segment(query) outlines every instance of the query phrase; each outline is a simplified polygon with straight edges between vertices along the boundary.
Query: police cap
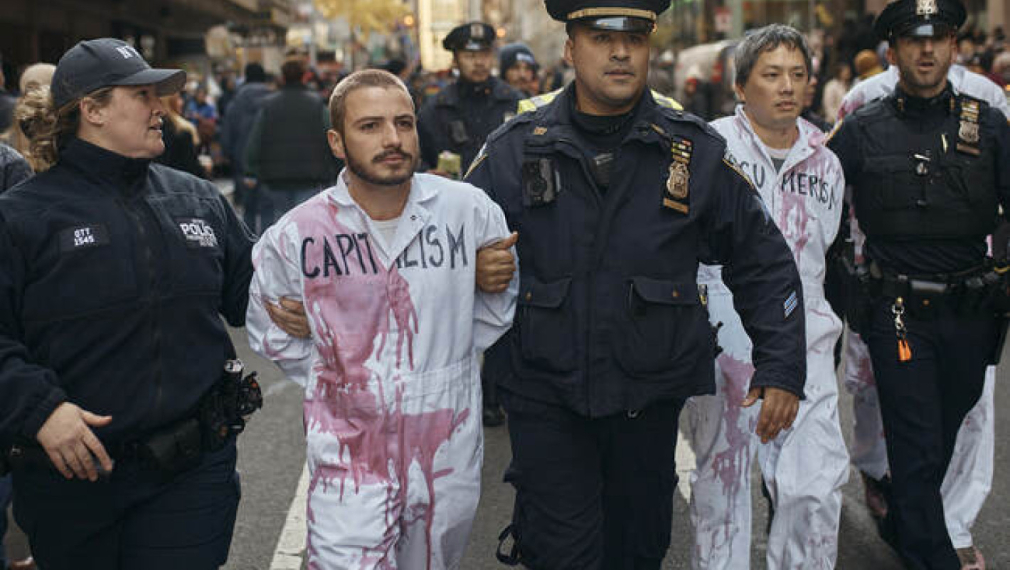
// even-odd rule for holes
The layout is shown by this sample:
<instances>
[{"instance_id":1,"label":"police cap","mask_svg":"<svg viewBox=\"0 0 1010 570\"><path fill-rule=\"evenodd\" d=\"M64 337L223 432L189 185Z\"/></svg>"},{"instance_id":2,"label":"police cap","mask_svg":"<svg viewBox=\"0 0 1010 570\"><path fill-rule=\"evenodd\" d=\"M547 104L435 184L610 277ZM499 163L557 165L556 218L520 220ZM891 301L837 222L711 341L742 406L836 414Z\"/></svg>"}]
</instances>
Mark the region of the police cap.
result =
<instances>
[{"instance_id":1,"label":"police cap","mask_svg":"<svg viewBox=\"0 0 1010 570\"><path fill-rule=\"evenodd\" d=\"M578 21L596 29L610 31L629 31L650 33L653 29L658 15L669 7L671 0L545 0L546 9L552 18L559 21L570 22Z\"/></svg>"},{"instance_id":2,"label":"police cap","mask_svg":"<svg viewBox=\"0 0 1010 570\"><path fill-rule=\"evenodd\" d=\"M474 21L455 27L444 39L442 44L445 49L451 51L478 51L491 48L495 39L495 29L491 26L485 23Z\"/></svg>"},{"instance_id":3,"label":"police cap","mask_svg":"<svg viewBox=\"0 0 1010 570\"><path fill-rule=\"evenodd\" d=\"M966 11L960 0L897 0L887 5L874 22L874 31L880 39L890 41L901 36L924 37L937 37L957 30L966 20Z\"/></svg>"}]
</instances>

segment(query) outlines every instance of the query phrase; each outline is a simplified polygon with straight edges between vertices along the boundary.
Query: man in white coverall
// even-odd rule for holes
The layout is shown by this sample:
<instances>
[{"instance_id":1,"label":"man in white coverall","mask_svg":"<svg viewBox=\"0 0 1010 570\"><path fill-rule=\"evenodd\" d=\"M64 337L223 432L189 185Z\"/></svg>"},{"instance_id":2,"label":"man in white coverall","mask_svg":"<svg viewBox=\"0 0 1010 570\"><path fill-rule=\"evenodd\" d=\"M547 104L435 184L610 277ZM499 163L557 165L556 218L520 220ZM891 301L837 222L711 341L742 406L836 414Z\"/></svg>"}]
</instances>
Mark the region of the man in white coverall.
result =
<instances>
[{"instance_id":1,"label":"man in white coverall","mask_svg":"<svg viewBox=\"0 0 1010 570\"><path fill-rule=\"evenodd\" d=\"M758 418L755 394L746 392L753 369L750 341L733 306L732 295L722 282L719 267L701 267L699 281L708 286L710 322L722 324L718 341L723 350L716 360L716 395L692 398L688 403L691 440L697 456L697 468L692 475L691 515L696 531L692 568L736 570L750 568L751 522L750 474L756 454L775 509L768 541L767 562L768 569L817 569L834 567L843 487L848 477L848 458L837 415L837 385L832 351L842 326L824 297L825 253L834 239L840 223L844 186L840 163L824 145L821 130L799 117L811 68L810 52L801 34L792 27L774 24L751 33L735 50L737 107L735 115L710 124L726 138L734 162L751 180L793 252L802 281L806 314L807 376L804 393L793 427L772 440L762 442L753 432Z\"/></svg>"},{"instance_id":2,"label":"man in white coverall","mask_svg":"<svg viewBox=\"0 0 1010 570\"><path fill-rule=\"evenodd\" d=\"M991 489L993 474L994 440L994 399L995 366L987 369L982 396L966 417L959 431L950 466L941 488L945 520L950 538L965 568L983 570L985 566L984 558L973 545L971 529ZM878 398L868 349L859 334L849 330L845 351L844 385L853 396L854 426L851 459L862 475L866 489L866 501L872 515L879 520L885 516L887 507L884 491L888 477L888 461ZM956 91L981 99L1001 111L1010 119L1010 108L1002 89L986 77L968 70L960 65L951 65L947 78ZM886 71L858 84L845 95L837 118L839 122L867 102L889 95L898 83L898 68L892 65ZM856 244L857 262L861 263L861 247L864 238L852 216L850 223L850 232Z\"/></svg>"},{"instance_id":3,"label":"man in white coverall","mask_svg":"<svg viewBox=\"0 0 1010 570\"><path fill-rule=\"evenodd\" d=\"M256 270L251 289L247 326L251 347L273 361L305 389L304 413L310 481L308 503L308 563L312 569L458 569L478 503L483 448L478 354L508 329L514 312L515 286L499 294L480 293L474 284L477 249L509 236L502 211L481 191L471 185L428 174L414 174L419 155L413 103L403 82L385 71L370 70L353 73L337 86L329 104L333 128L327 134L334 153L348 164L335 185L289 212L265 233L252 253ZM295 339L271 323L267 306L283 297L301 298L309 318L312 339Z\"/></svg>"}]
</instances>

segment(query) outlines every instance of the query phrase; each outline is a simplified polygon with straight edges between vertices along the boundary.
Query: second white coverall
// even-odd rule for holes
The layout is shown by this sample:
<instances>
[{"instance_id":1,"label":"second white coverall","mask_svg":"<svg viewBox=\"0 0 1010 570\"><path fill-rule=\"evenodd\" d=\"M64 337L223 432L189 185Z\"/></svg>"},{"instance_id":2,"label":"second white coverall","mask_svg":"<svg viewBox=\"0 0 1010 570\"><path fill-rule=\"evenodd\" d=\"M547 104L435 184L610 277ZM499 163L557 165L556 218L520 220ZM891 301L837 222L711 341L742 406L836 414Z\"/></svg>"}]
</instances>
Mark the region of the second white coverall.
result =
<instances>
[{"instance_id":1,"label":"second white coverall","mask_svg":"<svg viewBox=\"0 0 1010 570\"><path fill-rule=\"evenodd\" d=\"M837 415L837 384L832 351L842 326L824 297L825 254L839 229L845 181L837 157L823 146L824 135L806 120L798 119L799 135L778 172L767 149L754 132L741 105L734 115L711 123L726 138L735 163L752 181L793 252L803 284L807 342L807 379L794 426L764 446L755 434L761 403L742 409L754 368L751 361L752 345L732 304L732 296L721 280L719 267L701 267L698 281L708 286L711 323L722 323L718 341L723 350L716 360L716 394L688 400L689 436L697 457L697 467L692 476L691 516L697 533L691 566L697 569L744 570L749 568L752 524L750 478L753 458L756 454L775 508L767 549L767 567L774 570L834 568L843 486L848 478L848 458Z\"/></svg>"}]
</instances>

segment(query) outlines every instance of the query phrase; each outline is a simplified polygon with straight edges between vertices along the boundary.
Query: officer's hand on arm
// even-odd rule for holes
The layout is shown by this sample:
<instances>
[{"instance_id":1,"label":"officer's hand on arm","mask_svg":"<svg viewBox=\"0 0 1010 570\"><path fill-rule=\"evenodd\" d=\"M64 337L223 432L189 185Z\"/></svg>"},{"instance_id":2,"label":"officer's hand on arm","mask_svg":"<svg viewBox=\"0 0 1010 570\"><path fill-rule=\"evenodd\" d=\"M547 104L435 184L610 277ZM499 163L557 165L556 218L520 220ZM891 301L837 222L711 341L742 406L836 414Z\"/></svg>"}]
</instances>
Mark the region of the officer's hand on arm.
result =
<instances>
[{"instance_id":1,"label":"officer's hand on arm","mask_svg":"<svg viewBox=\"0 0 1010 570\"><path fill-rule=\"evenodd\" d=\"M515 258L510 249L517 243L518 233L514 232L508 237L493 243L479 250L477 254L476 277L477 286L485 293L500 293L506 290L516 269Z\"/></svg>"},{"instance_id":2,"label":"officer's hand on arm","mask_svg":"<svg viewBox=\"0 0 1010 570\"><path fill-rule=\"evenodd\" d=\"M758 423L755 432L761 439L762 443L767 443L777 437L780 432L791 428L797 414L799 397L790 392L776 387L752 387L742 404L743 407L749 407L755 404L759 399L763 399Z\"/></svg>"},{"instance_id":3,"label":"officer's hand on arm","mask_svg":"<svg viewBox=\"0 0 1010 570\"><path fill-rule=\"evenodd\" d=\"M303 303L299 301L285 297L281 297L278 304L274 304L264 298L265 305L272 321L285 332L295 338L309 338L311 333Z\"/></svg>"},{"instance_id":4,"label":"officer's hand on arm","mask_svg":"<svg viewBox=\"0 0 1010 570\"><path fill-rule=\"evenodd\" d=\"M94 459L97 458L105 472L111 472L113 464L104 447L89 426L105 426L112 420L112 416L99 416L85 410L69 402L64 402L55 409L36 434L36 439L45 450L51 462L66 479L78 478L95 481L99 478Z\"/></svg>"}]
</instances>

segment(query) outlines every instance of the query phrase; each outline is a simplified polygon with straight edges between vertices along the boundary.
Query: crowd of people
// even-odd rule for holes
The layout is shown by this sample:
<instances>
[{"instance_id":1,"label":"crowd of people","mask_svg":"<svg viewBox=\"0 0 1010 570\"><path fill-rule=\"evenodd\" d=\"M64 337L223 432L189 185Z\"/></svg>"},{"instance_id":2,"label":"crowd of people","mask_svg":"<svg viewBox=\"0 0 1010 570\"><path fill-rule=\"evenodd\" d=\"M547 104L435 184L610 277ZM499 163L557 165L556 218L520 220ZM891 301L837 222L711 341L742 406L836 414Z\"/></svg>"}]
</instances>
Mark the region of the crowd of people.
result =
<instances>
[{"instance_id":1,"label":"crowd of people","mask_svg":"<svg viewBox=\"0 0 1010 570\"><path fill-rule=\"evenodd\" d=\"M1003 34L961 30L967 15L960 0L894 0L875 18L846 23L837 39L775 23L749 32L732 46L734 113L717 118L702 72L687 77L689 114L670 94L672 60L650 61L650 37L669 0L545 0L547 15L566 24L563 62L547 70L521 42L499 46L493 26L464 22L443 39L455 72L431 74L397 60L341 77L318 73L293 53L273 76L251 62L237 81L222 75L218 96L180 70L152 68L131 45L111 37L81 41L55 64L35 64L21 73L19 97L0 101L0 451L9 476L0 479L0 508L11 502L40 568L217 568L227 561L240 496L235 441L262 398L223 325L246 326L249 345L302 387L309 475L307 561L310 568L458 568L477 512L485 429L507 423L512 459L503 479L515 488L514 511L495 554L502 564L541 570L659 570L670 544L680 416L698 461L691 479L692 569L749 569L751 556L751 472L756 463L770 508L766 562L774 570L835 567L843 488L855 464L880 535L912 570L985 570L986 562L970 534L993 480L994 374L1010 308L1005 245L991 238L1010 204L1010 56ZM853 445L847 449L838 416L839 362L856 416ZM33 560L7 561L0 547L0 570L32 568ZM231 176L231 201L209 179Z\"/></svg>"}]
</instances>

